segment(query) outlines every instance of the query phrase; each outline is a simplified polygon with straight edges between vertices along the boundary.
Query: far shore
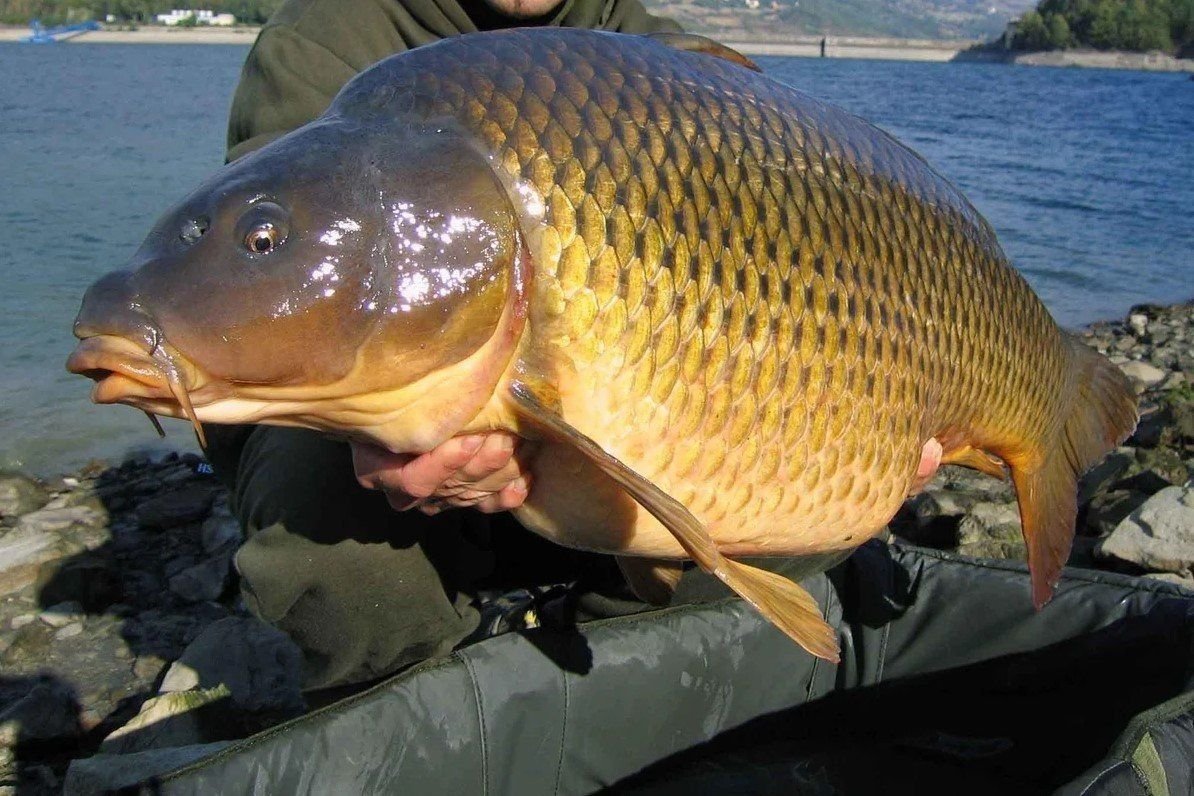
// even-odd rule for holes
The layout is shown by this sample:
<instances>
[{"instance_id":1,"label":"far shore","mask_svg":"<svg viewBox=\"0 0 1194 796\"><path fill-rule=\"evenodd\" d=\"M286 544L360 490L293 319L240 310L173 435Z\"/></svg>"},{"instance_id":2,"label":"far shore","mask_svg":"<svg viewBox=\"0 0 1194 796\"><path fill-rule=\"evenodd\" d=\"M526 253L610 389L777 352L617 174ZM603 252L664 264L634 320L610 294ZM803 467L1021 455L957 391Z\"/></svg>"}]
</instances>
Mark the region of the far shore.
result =
<instances>
[{"instance_id":1,"label":"far shore","mask_svg":"<svg viewBox=\"0 0 1194 796\"><path fill-rule=\"evenodd\" d=\"M1137 53L1081 50L1028 53L1007 53L972 49L980 42L965 40L936 40L835 36L798 35L761 38L744 37L729 31L718 36L710 31L701 31L750 56L814 57L932 62L967 61L1034 66L1079 67L1194 73L1194 59L1179 59L1159 52ZM79 33L63 40L69 43L98 44L194 44L251 45L260 31L259 26L181 28L183 27L144 26L134 29L109 29ZM18 26L0 26L0 42L19 42L30 34L29 28Z\"/></svg>"}]
</instances>

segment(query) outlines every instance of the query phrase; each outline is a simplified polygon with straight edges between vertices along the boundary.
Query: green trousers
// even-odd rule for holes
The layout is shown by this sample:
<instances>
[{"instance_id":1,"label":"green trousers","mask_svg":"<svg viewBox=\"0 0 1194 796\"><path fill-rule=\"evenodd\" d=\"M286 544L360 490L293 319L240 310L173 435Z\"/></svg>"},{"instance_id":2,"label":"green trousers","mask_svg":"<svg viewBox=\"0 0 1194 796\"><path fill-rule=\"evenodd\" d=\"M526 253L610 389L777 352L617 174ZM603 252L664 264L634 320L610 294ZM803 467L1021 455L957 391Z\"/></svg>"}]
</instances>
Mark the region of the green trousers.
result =
<instances>
[{"instance_id":1,"label":"green trousers","mask_svg":"<svg viewBox=\"0 0 1194 796\"><path fill-rule=\"evenodd\" d=\"M395 512L380 494L361 488L354 477L348 444L305 430L262 427L232 429L209 427L209 454L219 474L232 490L232 506L248 536L235 558L243 595L252 612L289 634L304 652L306 687L319 688L371 680L420 660L443 654L477 632L481 617L476 603L479 593L580 580L587 585L586 616L616 615L646 608L628 596L613 558L561 548L531 534L506 515L487 516L463 510L427 517L418 512Z\"/></svg>"}]
</instances>

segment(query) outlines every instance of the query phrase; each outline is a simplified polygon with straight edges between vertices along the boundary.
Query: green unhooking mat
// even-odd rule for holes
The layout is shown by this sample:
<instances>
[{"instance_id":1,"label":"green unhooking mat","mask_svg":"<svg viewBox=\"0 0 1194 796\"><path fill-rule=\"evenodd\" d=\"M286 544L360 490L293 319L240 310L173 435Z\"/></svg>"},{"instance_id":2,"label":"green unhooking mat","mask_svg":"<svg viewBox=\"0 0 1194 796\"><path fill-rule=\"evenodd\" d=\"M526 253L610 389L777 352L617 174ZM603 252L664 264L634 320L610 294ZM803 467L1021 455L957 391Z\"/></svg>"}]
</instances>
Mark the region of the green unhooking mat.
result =
<instances>
[{"instance_id":1,"label":"green unhooking mat","mask_svg":"<svg viewBox=\"0 0 1194 796\"><path fill-rule=\"evenodd\" d=\"M959 793L1186 794L1194 791L1194 594L1167 583L1069 569L1052 603L1041 613L1032 611L1024 567L871 542L840 567L806 583L843 637L842 663L836 667L810 657L741 602L733 599L584 624L574 631L542 629L495 637L398 675L359 695L236 744L146 786L164 794L246 793L577 794L604 790L640 794L741 793Z\"/></svg>"}]
</instances>

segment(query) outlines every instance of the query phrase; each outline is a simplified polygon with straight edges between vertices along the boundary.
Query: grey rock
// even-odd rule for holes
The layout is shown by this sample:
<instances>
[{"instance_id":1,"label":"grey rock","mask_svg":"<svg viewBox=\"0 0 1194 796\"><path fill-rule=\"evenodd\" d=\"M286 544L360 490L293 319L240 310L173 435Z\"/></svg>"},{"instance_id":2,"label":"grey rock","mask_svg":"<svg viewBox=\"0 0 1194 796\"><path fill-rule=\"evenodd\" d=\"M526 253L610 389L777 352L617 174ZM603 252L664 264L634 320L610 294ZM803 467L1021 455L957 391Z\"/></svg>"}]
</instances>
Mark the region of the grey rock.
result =
<instances>
[{"instance_id":1,"label":"grey rock","mask_svg":"<svg viewBox=\"0 0 1194 796\"><path fill-rule=\"evenodd\" d=\"M203 524L201 534L201 542L204 552L211 554L228 547L239 545L242 540L242 532L238 521L225 511L216 510Z\"/></svg>"},{"instance_id":2,"label":"grey rock","mask_svg":"<svg viewBox=\"0 0 1194 796\"><path fill-rule=\"evenodd\" d=\"M1163 489L1126 517L1099 547L1099 555L1136 564L1148 570L1188 574L1194 566L1194 485Z\"/></svg>"},{"instance_id":3,"label":"grey rock","mask_svg":"<svg viewBox=\"0 0 1194 796\"><path fill-rule=\"evenodd\" d=\"M79 621L82 617L82 607L78 602L68 601L51 606L39 613L38 618L44 623L54 628L61 628L73 622Z\"/></svg>"},{"instance_id":4,"label":"grey rock","mask_svg":"<svg viewBox=\"0 0 1194 796\"><path fill-rule=\"evenodd\" d=\"M1142 361L1134 361L1120 365L1120 369L1131 379L1146 388L1161 383L1167 375L1166 371Z\"/></svg>"},{"instance_id":5,"label":"grey rock","mask_svg":"<svg viewBox=\"0 0 1194 796\"><path fill-rule=\"evenodd\" d=\"M13 617L10 621L10 629L16 630L30 623L36 619L36 615L32 614L24 614Z\"/></svg>"},{"instance_id":6,"label":"grey rock","mask_svg":"<svg viewBox=\"0 0 1194 796\"><path fill-rule=\"evenodd\" d=\"M41 508L50 500L50 494L43 486L27 476L19 473L2 473L0 477L0 517L19 516Z\"/></svg>"},{"instance_id":7,"label":"grey rock","mask_svg":"<svg viewBox=\"0 0 1194 796\"><path fill-rule=\"evenodd\" d=\"M70 554L74 549L56 534L41 531L18 528L0 537L0 595L9 594L27 586L35 581L39 568L45 562Z\"/></svg>"},{"instance_id":8,"label":"grey rock","mask_svg":"<svg viewBox=\"0 0 1194 796\"><path fill-rule=\"evenodd\" d=\"M84 627L82 622L74 622L59 629L55 634L56 640L63 640L75 637L82 634Z\"/></svg>"},{"instance_id":9,"label":"grey rock","mask_svg":"<svg viewBox=\"0 0 1194 796\"><path fill-rule=\"evenodd\" d=\"M48 679L34 684L26 695L9 705L0 715L0 746L12 746L19 742L44 741L76 737L81 731L79 716L79 706L75 695L69 686Z\"/></svg>"},{"instance_id":10,"label":"grey rock","mask_svg":"<svg viewBox=\"0 0 1194 796\"><path fill-rule=\"evenodd\" d=\"M169 589L188 602L197 603L215 600L223 593L231 573L231 550L189 567L169 579Z\"/></svg>"},{"instance_id":11,"label":"grey rock","mask_svg":"<svg viewBox=\"0 0 1194 796\"><path fill-rule=\"evenodd\" d=\"M214 491L208 487L195 485L146 500L137 508L137 517L141 527L151 530L164 530L202 520L207 517L214 499Z\"/></svg>"},{"instance_id":12,"label":"grey rock","mask_svg":"<svg viewBox=\"0 0 1194 796\"><path fill-rule=\"evenodd\" d=\"M80 525L92 525L100 523L105 519L103 513L88 505L80 505L58 508L46 508L26 514L17 521L17 530L29 533L59 533Z\"/></svg>"},{"instance_id":13,"label":"grey rock","mask_svg":"<svg viewBox=\"0 0 1194 796\"><path fill-rule=\"evenodd\" d=\"M69 796L95 796L134 786L186 766L205 757L212 755L229 746L231 742L223 741L212 743L152 750L131 754L99 754L89 758L74 760L68 769L64 784L64 795Z\"/></svg>"},{"instance_id":14,"label":"grey rock","mask_svg":"<svg viewBox=\"0 0 1194 796\"><path fill-rule=\"evenodd\" d=\"M1128 316L1128 324L1136 336L1143 337L1148 330L1148 318L1145 314L1133 313Z\"/></svg>"},{"instance_id":15,"label":"grey rock","mask_svg":"<svg viewBox=\"0 0 1194 796\"><path fill-rule=\"evenodd\" d=\"M160 687L163 692L213 687L222 684L229 688L234 706L247 711L274 711L296 715L306 709L301 690L302 655L298 648L286 634L254 618L229 617L215 622L203 630L168 671Z\"/></svg>"},{"instance_id":16,"label":"grey rock","mask_svg":"<svg viewBox=\"0 0 1194 796\"><path fill-rule=\"evenodd\" d=\"M99 747L103 753L125 754L160 748L193 745L222 739L211 734L220 735L210 718L204 716L202 709L227 699L229 695L227 688L220 686L210 689L199 689L159 694L143 703L137 715L127 723L107 736Z\"/></svg>"}]
</instances>

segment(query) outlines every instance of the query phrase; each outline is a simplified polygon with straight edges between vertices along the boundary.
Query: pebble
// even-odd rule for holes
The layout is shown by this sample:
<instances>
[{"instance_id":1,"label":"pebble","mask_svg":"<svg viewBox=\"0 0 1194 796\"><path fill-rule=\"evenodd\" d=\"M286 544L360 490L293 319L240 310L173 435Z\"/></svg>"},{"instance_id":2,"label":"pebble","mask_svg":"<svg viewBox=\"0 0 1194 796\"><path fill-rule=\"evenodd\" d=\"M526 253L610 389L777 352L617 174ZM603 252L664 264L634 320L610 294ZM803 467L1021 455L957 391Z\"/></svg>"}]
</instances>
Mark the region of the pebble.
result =
<instances>
[{"instance_id":1,"label":"pebble","mask_svg":"<svg viewBox=\"0 0 1194 796\"><path fill-rule=\"evenodd\" d=\"M77 636L82 634L84 627L83 622L74 622L59 629L55 634L55 638L59 640L63 640Z\"/></svg>"},{"instance_id":2,"label":"pebble","mask_svg":"<svg viewBox=\"0 0 1194 796\"><path fill-rule=\"evenodd\" d=\"M1142 361L1133 361L1120 365L1120 369L1130 378L1145 388L1154 386L1163 381L1167 375L1166 371Z\"/></svg>"},{"instance_id":3,"label":"pebble","mask_svg":"<svg viewBox=\"0 0 1194 796\"><path fill-rule=\"evenodd\" d=\"M78 602L68 601L51 606L38 614L38 618L47 625L54 628L61 628L79 620L82 613L82 607Z\"/></svg>"}]
</instances>

